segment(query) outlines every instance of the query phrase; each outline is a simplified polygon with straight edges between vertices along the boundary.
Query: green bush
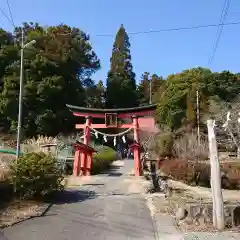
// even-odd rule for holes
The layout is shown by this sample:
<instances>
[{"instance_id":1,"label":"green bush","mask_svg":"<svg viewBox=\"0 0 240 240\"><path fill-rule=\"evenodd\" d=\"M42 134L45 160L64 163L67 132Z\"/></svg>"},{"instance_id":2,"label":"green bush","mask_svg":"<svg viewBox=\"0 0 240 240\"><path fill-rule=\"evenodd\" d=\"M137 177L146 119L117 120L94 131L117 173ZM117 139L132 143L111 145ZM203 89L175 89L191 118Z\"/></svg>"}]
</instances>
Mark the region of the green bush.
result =
<instances>
[{"instance_id":1,"label":"green bush","mask_svg":"<svg viewBox=\"0 0 240 240\"><path fill-rule=\"evenodd\" d=\"M41 153L29 153L22 156L10 166L13 184L15 185L15 189L18 196L22 198L29 198L42 197L61 189L62 187L61 183L63 179L60 171L53 156L40 152Z\"/></svg>"},{"instance_id":2,"label":"green bush","mask_svg":"<svg viewBox=\"0 0 240 240\"><path fill-rule=\"evenodd\" d=\"M92 174L97 174L109 168L109 167L114 160L116 160L116 151L111 148L107 147L105 147L98 151L93 157L92 170Z\"/></svg>"}]
</instances>

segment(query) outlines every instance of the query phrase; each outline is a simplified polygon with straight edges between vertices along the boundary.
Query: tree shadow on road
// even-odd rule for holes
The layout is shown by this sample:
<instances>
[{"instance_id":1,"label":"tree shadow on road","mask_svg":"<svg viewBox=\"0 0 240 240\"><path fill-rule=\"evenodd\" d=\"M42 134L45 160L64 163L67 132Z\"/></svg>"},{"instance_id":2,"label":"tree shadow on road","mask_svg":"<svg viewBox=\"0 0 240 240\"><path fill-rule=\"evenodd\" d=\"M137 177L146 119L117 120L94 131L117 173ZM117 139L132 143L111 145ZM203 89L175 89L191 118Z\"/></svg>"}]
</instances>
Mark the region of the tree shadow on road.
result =
<instances>
[{"instance_id":1,"label":"tree shadow on road","mask_svg":"<svg viewBox=\"0 0 240 240\"><path fill-rule=\"evenodd\" d=\"M53 204L59 205L60 204L67 204L81 202L86 200L95 198L96 196L95 192L94 191L78 190L75 189L71 190L72 189L68 189L57 193L53 202Z\"/></svg>"},{"instance_id":2,"label":"tree shadow on road","mask_svg":"<svg viewBox=\"0 0 240 240\"><path fill-rule=\"evenodd\" d=\"M111 166L107 171L105 171L101 173L105 175L106 174L108 175L106 176L112 177L110 176L115 177L121 176L123 175L119 170L123 167L121 166L113 166L115 165Z\"/></svg>"}]
</instances>

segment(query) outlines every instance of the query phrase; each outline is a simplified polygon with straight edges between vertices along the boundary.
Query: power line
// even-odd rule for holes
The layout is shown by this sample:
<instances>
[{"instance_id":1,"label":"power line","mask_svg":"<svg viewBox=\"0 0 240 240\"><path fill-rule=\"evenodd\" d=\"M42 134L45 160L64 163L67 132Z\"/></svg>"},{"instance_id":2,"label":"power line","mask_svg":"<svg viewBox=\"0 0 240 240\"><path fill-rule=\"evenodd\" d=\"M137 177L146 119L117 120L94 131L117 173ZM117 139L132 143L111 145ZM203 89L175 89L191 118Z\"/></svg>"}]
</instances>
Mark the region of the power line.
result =
<instances>
[{"instance_id":1,"label":"power line","mask_svg":"<svg viewBox=\"0 0 240 240\"><path fill-rule=\"evenodd\" d=\"M3 10L4 9L0 8L0 11L7 20L9 21L11 25L15 28L15 25L14 24L8 16Z\"/></svg>"},{"instance_id":2,"label":"power line","mask_svg":"<svg viewBox=\"0 0 240 240\"><path fill-rule=\"evenodd\" d=\"M215 24L199 25L194 26L186 27L170 28L166 29L153 30L145 31L129 32L126 34L131 35L150 34L154 33L169 32L177 31L190 30L205 28L216 27L222 26L239 25L240 23L240 21L236 22L232 22L224 23ZM113 37L116 35L114 34L90 34L91 36L100 37ZM58 35L69 35L73 33L71 33L62 33Z\"/></svg>"},{"instance_id":3,"label":"power line","mask_svg":"<svg viewBox=\"0 0 240 240\"><path fill-rule=\"evenodd\" d=\"M215 27L224 26L239 25L240 23L240 21L236 22L232 22L215 24L197 25L195 26L185 27L171 28L155 30L143 31L132 32L128 32L128 35L133 35L148 34L166 32L180 31L187 30L191 30L205 28ZM116 35L114 34L91 34L92 36L101 37L113 37ZM15 27L14 23L13 23L4 11L0 8L0 10L2 13L11 24L12 25ZM63 34L58 34L61 35L69 35L73 33L65 33Z\"/></svg>"},{"instance_id":4,"label":"power line","mask_svg":"<svg viewBox=\"0 0 240 240\"><path fill-rule=\"evenodd\" d=\"M208 63L208 65L211 65L215 57L219 44L220 39L222 35L224 23L226 19L228 12L231 1L232 0L225 0L224 3L220 18L220 24L222 24L218 27L216 35L216 39L213 45L213 50L212 55L210 55Z\"/></svg>"},{"instance_id":5,"label":"power line","mask_svg":"<svg viewBox=\"0 0 240 240\"><path fill-rule=\"evenodd\" d=\"M166 29L153 30L145 31L132 32L128 32L128 35L132 35L147 34L155 33L166 32L178 31L187 30L199 29L204 28L214 27L225 26L234 25L238 25L240 24L240 20L239 22L235 22L223 23L215 24L199 25L187 27L172 28ZM92 36L103 37L112 37L116 35L111 34L95 34Z\"/></svg>"},{"instance_id":6,"label":"power line","mask_svg":"<svg viewBox=\"0 0 240 240\"><path fill-rule=\"evenodd\" d=\"M212 65L210 64L212 63L216 53L221 36L223 30L223 26L219 26L216 33L216 39L213 44L213 50L212 55L210 55L208 63L208 65ZM223 6L220 18L220 23L224 23L225 19L227 15L228 10L230 1L226 0L225 0Z\"/></svg>"},{"instance_id":7,"label":"power line","mask_svg":"<svg viewBox=\"0 0 240 240\"><path fill-rule=\"evenodd\" d=\"M13 26L15 26L12 13L11 8L9 2L9 0L6 0L9 12L11 21Z\"/></svg>"}]
</instances>

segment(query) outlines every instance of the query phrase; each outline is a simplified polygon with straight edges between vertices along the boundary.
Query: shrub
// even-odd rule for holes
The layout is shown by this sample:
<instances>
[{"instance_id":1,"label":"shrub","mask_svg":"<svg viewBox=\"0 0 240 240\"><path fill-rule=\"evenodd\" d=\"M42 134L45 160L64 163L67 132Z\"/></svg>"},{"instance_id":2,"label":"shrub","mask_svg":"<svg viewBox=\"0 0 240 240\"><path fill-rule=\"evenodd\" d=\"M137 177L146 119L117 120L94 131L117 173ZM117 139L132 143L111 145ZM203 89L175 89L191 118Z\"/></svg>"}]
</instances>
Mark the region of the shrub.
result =
<instances>
[{"instance_id":1,"label":"shrub","mask_svg":"<svg viewBox=\"0 0 240 240\"><path fill-rule=\"evenodd\" d=\"M173 159L171 160L165 160L161 166L161 171L163 172L173 179L178 181L182 181L189 184L190 183L193 181L194 177L194 169L192 164L186 161L181 161Z\"/></svg>"},{"instance_id":2,"label":"shrub","mask_svg":"<svg viewBox=\"0 0 240 240\"><path fill-rule=\"evenodd\" d=\"M15 189L17 194L22 198L42 197L48 195L53 192L61 189L61 183L62 179L61 173L57 166L55 159L51 155L47 155L44 153L28 153L19 158L16 162L16 159L10 167L12 175L12 180L15 185Z\"/></svg>"},{"instance_id":3,"label":"shrub","mask_svg":"<svg viewBox=\"0 0 240 240\"><path fill-rule=\"evenodd\" d=\"M104 147L96 153L93 157L92 170L92 174L96 174L101 172L109 168L109 167L113 161L117 159L116 151L111 148L107 147Z\"/></svg>"},{"instance_id":4,"label":"shrub","mask_svg":"<svg viewBox=\"0 0 240 240\"><path fill-rule=\"evenodd\" d=\"M222 180L224 187L224 188L233 189L240 189L240 163L236 162L234 163L223 163L221 164L221 168L225 175L223 180Z\"/></svg>"},{"instance_id":5,"label":"shrub","mask_svg":"<svg viewBox=\"0 0 240 240\"><path fill-rule=\"evenodd\" d=\"M204 163L192 163L185 160L176 160L172 159L170 160L165 160L161 165L160 171L163 172L174 180L183 182L190 185L195 185L205 187L210 187L210 166L208 162ZM222 189L240 189L240 163L221 163L221 172L225 174L222 175Z\"/></svg>"},{"instance_id":6,"label":"shrub","mask_svg":"<svg viewBox=\"0 0 240 240\"><path fill-rule=\"evenodd\" d=\"M154 153L159 156L162 157L168 157L172 156L173 142L173 134L169 132L165 132L167 133L162 133L156 136L155 140L152 147L151 147Z\"/></svg>"}]
</instances>

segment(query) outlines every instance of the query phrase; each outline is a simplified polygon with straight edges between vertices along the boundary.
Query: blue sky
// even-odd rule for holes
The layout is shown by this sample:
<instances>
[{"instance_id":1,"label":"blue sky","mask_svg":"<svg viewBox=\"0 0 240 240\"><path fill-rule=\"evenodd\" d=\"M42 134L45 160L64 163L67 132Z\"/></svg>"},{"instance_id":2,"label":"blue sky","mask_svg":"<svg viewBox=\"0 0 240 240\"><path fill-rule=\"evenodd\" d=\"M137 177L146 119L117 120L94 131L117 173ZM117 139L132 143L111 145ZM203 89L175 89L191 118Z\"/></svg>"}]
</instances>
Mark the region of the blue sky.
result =
<instances>
[{"instance_id":1,"label":"blue sky","mask_svg":"<svg viewBox=\"0 0 240 240\"><path fill-rule=\"evenodd\" d=\"M16 25L20 24L24 21L29 21L38 22L42 25L53 25L63 23L79 28L90 34L92 45L101 61L101 69L92 77L96 80L101 80L105 81L110 64L109 60L111 55L114 36L120 25L123 24L128 32L146 31L153 30L219 23L220 16L223 4L223 0L138 0L123 0L119 1L105 0L34 0L9 0L11 7L14 20ZM132 59L133 66L138 80L143 72L147 71L152 74L155 73L165 77L169 74L179 72L185 69L199 66L208 67L208 59L212 52L213 45L216 35L217 28L204 28L206 29L187 30L183 31L133 35L130 36ZM214 71L230 70L234 72L240 72L239 62L240 44L240 25L225 26L223 32L215 58L210 68ZM232 0L228 15L226 22L231 22L240 21L240 0ZM12 26L1 13L0 15L0 27L8 30L12 30ZM0 6L5 12L9 11L5 0L1 0ZM113 36L107 37L100 37L99 34L110 34Z\"/></svg>"}]
</instances>

